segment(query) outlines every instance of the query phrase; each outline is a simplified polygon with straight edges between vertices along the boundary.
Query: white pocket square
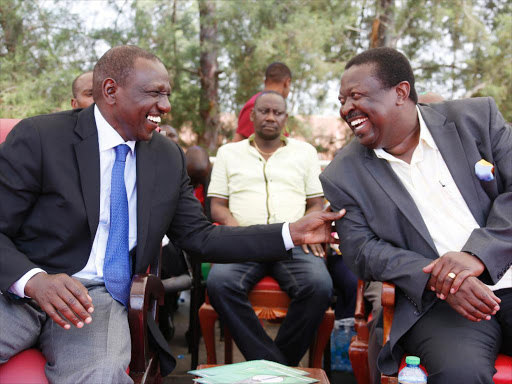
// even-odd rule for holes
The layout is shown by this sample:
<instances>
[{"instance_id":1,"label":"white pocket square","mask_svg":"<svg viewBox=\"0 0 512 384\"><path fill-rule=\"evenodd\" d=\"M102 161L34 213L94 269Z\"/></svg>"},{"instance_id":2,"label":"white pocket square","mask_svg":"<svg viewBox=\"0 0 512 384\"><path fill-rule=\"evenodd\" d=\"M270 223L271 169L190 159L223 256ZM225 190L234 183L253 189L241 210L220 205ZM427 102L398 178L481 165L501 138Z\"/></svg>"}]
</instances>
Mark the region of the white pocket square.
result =
<instances>
[{"instance_id":1,"label":"white pocket square","mask_svg":"<svg viewBox=\"0 0 512 384\"><path fill-rule=\"evenodd\" d=\"M482 159L475 163L475 172L480 181L490 181L494 180L494 168L493 164L490 163L484 159Z\"/></svg>"}]
</instances>

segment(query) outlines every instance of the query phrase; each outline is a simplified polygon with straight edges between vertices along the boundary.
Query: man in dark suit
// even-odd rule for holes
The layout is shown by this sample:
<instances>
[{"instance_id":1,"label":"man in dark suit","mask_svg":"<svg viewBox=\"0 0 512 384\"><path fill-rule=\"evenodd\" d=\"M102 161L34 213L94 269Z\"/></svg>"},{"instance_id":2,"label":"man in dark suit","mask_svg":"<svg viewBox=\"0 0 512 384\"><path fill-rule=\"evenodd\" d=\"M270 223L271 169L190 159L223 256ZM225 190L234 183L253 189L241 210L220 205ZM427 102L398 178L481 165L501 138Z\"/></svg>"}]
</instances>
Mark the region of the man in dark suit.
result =
<instances>
[{"instance_id":1,"label":"man in dark suit","mask_svg":"<svg viewBox=\"0 0 512 384\"><path fill-rule=\"evenodd\" d=\"M164 233L176 245L205 259L221 263L241 261L243 255L259 261L289 258L288 247L306 242L330 241L329 220L338 219L342 214L321 213L289 224L246 228L213 227L205 218L189 183L183 153L175 143L153 132L160 121L160 116L170 111L170 88L167 70L157 57L137 47L121 46L109 50L95 65L93 80L93 93L96 104L85 109L29 118L19 123L0 147L0 310L2 329L0 336L0 364L17 353L37 343L47 359L46 373L51 383L131 383L126 371L130 358L130 342L126 308L131 274L145 272L149 264L155 261Z\"/></svg>"},{"instance_id":2,"label":"man in dark suit","mask_svg":"<svg viewBox=\"0 0 512 384\"><path fill-rule=\"evenodd\" d=\"M331 163L320 177L325 195L334 208L346 207L348 213L337 225L343 257L360 278L367 281L390 281L397 286L395 313L389 342L383 347L378 359L378 369L385 374L395 373L403 353L418 355L429 374L429 383L492 383L497 352L512 353L512 221L512 129L505 122L492 99L485 98L450 101L429 105L418 105L412 70L406 57L392 48L377 48L365 52L350 60L342 77L339 96L341 117L347 121L356 137Z\"/></svg>"}]
</instances>

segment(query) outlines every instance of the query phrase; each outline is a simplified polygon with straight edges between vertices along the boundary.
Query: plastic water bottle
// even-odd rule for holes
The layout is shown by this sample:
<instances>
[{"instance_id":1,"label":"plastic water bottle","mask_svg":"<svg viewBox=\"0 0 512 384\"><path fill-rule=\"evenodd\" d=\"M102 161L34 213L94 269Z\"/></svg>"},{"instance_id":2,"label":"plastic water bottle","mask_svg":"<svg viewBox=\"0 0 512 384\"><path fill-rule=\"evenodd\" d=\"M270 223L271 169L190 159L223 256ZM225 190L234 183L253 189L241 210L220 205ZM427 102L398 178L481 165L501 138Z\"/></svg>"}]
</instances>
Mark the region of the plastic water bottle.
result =
<instances>
[{"instance_id":1,"label":"plastic water bottle","mask_svg":"<svg viewBox=\"0 0 512 384\"><path fill-rule=\"evenodd\" d=\"M351 339L355 333L354 328L354 318L345 318L347 319L336 320L334 329L331 338L331 369L338 371L352 372L352 369L348 354L348 350Z\"/></svg>"},{"instance_id":2,"label":"plastic water bottle","mask_svg":"<svg viewBox=\"0 0 512 384\"><path fill-rule=\"evenodd\" d=\"M420 364L420 358L415 356L406 356L406 366L399 372L398 377L398 384L427 384L427 376L419 366Z\"/></svg>"}]
</instances>

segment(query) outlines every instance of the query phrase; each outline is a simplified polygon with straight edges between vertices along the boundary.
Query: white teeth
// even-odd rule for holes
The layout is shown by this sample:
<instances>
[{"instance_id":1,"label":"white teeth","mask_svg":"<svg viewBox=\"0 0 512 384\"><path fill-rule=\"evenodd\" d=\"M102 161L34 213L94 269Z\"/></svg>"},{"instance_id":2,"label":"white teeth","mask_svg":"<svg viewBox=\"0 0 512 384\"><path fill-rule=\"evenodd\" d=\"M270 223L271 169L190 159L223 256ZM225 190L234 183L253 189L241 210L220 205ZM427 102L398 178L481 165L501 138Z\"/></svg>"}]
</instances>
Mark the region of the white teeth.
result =
<instances>
[{"instance_id":1,"label":"white teeth","mask_svg":"<svg viewBox=\"0 0 512 384\"><path fill-rule=\"evenodd\" d=\"M354 127L357 125L358 125L368 120L368 118L361 118L356 120L355 120L350 123L351 126Z\"/></svg>"},{"instance_id":2,"label":"white teeth","mask_svg":"<svg viewBox=\"0 0 512 384\"><path fill-rule=\"evenodd\" d=\"M147 118L149 120L155 123L159 123L161 122L161 118L158 116L152 116L148 115Z\"/></svg>"}]
</instances>

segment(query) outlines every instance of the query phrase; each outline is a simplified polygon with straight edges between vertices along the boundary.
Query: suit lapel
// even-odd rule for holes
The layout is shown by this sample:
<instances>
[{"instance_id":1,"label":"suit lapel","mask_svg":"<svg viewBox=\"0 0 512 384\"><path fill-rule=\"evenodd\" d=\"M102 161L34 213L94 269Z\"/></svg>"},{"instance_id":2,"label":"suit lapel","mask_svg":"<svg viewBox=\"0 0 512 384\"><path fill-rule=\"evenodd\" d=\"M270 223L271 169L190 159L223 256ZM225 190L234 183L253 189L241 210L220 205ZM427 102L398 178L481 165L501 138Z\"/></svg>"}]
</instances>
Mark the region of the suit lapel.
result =
<instances>
[{"instance_id":1,"label":"suit lapel","mask_svg":"<svg viewBox=\"0 0 512 384\"><path fill-rule=\"evenodd\" d=\"M155 156L151 149L151 141L149 142L137 142L136 147L137 198L137 256L140 257L144 254L144 250L148 234L148 229L149 223L151 202L154 191L155 179Z\"/></svg>"},{"instance_id":2,"label":"suit lapel","mask_svg":"<svg viewBox=\"0 0 512 384\"><path fill-rule=\"evenodd\" d=\"M451 175L473 216L481 227L485 224L484 212L480 209L480 203L477 190L475 185L474 164L469 161L468 156L464 148L459 134L453 122L446 122L446 118L435 110L427 107L419 106L421 111L422 116L449 170Z\"/></svg>"},{"instance_id":3,"label":"suit lapel","mask_svg":"<svg viewBox=\"0 0 512 384\"><path fill-rule=\"evenodd\" d=\"M75 151L80 177L81 187L91 235L91 245L94 240L99 221L100 199L100 172L99 149L97 129L94 117L94 105L85 109L79 114L75 132L82 140L74 144Z\"/></svg>"},{"instance_id":4,"label":"suit lapel","mask_svg":"<svg viewBox=\"0 0 512 384\"><path fill-rule=\"evenodd\" d=\"M383 159L379 159L372 150L366 150L365 166L389 197L403 214L431 247L436 253L437 251L432 239L420 213L412 198L404 186L387 161Z\"/></svg>"}]
</instances>

